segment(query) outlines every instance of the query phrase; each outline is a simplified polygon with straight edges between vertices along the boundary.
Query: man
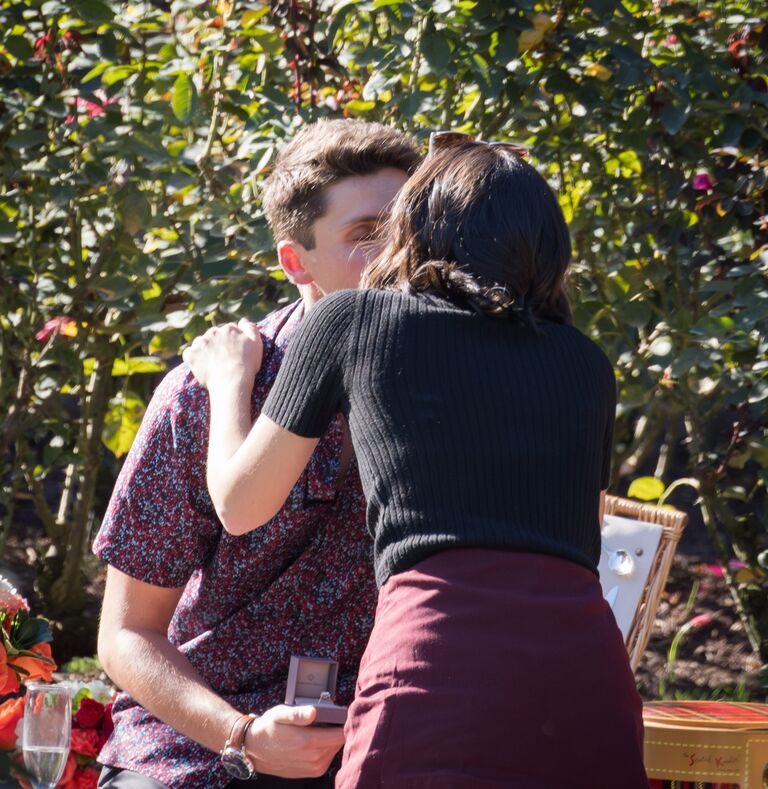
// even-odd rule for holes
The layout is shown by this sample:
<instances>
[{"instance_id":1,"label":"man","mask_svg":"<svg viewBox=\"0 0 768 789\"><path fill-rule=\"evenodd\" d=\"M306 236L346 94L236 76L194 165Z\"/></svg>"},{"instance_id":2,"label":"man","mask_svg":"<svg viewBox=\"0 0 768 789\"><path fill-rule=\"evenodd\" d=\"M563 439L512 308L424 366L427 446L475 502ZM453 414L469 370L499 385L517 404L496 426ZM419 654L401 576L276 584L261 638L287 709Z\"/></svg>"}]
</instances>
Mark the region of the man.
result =
<instances>
[{"instance_id":1,"label":"man","mask_svg":"<svg viewBox=\"0 0 768 789\"><path fill-rule=\"evenodd\" d=\"M311 727L315 708L282 706L291 654L334 658L340 662L337 702L351 702L359 660L371 627L376 595L370 559L371 540L364 527L364 502L345 426L339 417L324 438L281 512L266 526L241 539L226 535L216 517L205 486L209 408L207 395L184 366L170 372L156 392L118 481L93 551L109 564L99 635L99 655L109 676L124 691L114 706L115 732L99 756L105 767L98 786L112 789L165 787L187 789L245 786L241 779L255 769L259 787L332 787L328 767L344 742L340 728ZM259 325L265 354L252 396L254 418L267 396L289 339L307 309L327 292L357 286L373 230L420 158L414 142L399 131L377 124L339 120L319 122L303 129L281 154L264 190L264 208L275 237L280 265L301 291L301 300L269 316Z\"/></svg>"}]
</instances>

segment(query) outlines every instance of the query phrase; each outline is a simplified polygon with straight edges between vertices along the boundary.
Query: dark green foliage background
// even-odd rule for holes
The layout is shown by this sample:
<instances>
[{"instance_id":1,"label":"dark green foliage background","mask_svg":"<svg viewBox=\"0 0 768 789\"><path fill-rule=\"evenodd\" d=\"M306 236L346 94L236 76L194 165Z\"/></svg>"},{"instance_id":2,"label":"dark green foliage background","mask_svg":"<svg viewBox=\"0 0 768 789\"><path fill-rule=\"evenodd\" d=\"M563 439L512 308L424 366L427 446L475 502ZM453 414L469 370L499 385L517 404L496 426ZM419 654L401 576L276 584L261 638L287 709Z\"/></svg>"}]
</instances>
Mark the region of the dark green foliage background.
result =
<instances>
[{"instance_id":1,"label":"dark green foliage background","mask_svg":"<svg viewBox=\"0 0 768 789\"><path fill-rule=\"evenodd\" d=\"M738 555L748 570L728 577L753 644L768 661L768 609L764 561L768 538L765 487L768 480L768 58L768 9L757 2L494 2L479 0L424 2L147 2L0 0L0 338L0 455L5 536L13 526L17 501L31 496L53 552L41 564L41 589L53 614L61 615L82 605L82 557L103 505L96 491L111 484L114 465L104 463L104 445L122 457L140 419L152 377L183 343L213 322L244 315L257 319L287 294L259 208L259 185L281 142L309 119L342 114L393 123L424 138L430 129L451 127L526 143L559 194L575 243L572 291L579 327L599 341L615 362L620 388L614 487L618 493L644 468L663 480L673 503L683 487L691 488L721 562ZM48 320L63 315L75 321L42 342L34 336ZM45 480L60 480L58 502L51 503Z\"/></svg>"}]
</instances>

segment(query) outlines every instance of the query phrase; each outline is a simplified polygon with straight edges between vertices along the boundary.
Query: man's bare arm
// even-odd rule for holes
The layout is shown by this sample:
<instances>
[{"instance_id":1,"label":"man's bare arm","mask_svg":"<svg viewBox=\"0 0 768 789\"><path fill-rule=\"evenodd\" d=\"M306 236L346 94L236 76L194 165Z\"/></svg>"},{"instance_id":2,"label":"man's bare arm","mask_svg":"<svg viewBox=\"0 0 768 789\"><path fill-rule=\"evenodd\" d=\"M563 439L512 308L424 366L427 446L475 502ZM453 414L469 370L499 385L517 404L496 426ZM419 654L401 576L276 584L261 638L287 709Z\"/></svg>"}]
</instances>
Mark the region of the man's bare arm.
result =
<instances>
[{"instance_id":1,"label":"man's bare arm","mask_svg":"<svg viewBox=\"0 0 768 789\"><path fill-rule=\"evenodd\" d=\"M170 589L148 584L131 577L109 566L99 631L98 652L105 671L118 686L126 691L153 715L214 752L221 751L233 725L241 713L214 692L185 657L167 638L168 627L183 589ZM287 777L312 777L325 773L333 757L344 743L341 730L307 728L315 714L313 708L280 706L266 712L251 726L246 745L259 772Z\"/></svg>"}]
</instances>

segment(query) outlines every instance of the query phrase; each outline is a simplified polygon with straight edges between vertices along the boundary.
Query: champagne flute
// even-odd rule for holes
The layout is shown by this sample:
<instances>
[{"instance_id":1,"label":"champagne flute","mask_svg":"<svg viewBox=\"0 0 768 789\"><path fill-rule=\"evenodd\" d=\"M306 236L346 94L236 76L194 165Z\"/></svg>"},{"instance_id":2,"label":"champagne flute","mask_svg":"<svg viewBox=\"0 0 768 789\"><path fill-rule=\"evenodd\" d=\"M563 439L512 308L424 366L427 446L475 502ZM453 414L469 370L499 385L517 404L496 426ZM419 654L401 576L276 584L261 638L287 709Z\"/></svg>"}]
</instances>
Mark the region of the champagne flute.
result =
<instances>
[{"instance_id":1,"label":"champagne flute","mask_svg":"<svg viewBox=\"0 0 768 789\"><path fill-rule=\"evenodd\" d=\"M23 723L22 749L25 766L35 789L53 789L63 774L69 753L71 730L71 695L69 687L62 685L50 685L39 683L31 683L26 685L27 691Z\"/></svg>"}]
</instances>

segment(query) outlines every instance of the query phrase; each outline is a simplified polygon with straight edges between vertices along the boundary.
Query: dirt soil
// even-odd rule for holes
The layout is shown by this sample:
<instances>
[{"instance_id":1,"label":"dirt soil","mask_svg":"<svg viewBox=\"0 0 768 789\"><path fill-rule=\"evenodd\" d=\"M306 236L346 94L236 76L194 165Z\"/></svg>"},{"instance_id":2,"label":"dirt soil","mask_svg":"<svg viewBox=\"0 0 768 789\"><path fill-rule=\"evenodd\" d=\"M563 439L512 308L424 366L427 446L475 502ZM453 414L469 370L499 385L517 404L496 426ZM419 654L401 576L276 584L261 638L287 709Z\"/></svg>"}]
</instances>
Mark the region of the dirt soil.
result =
<instances>
[{"instance_id":1,"label":"dirt soil","mask_svg":"<svg viewBox=\"0 0 768 789\"><path fill-rule=\"evenodd\" d=\"M640 693L645 700L665 698L723 699L767 702L768 689L759 658L753 652L737 614L735 604L717 567L703 562L697 557L677 554L668 579L646 652L636 672ZM668 653L673 639L684 623L700 616L701 626L691 628L680 641L674 666L667 666Z\"/></svg>"},{"instance_id":2,"label":"dirt soil","mask_svg":"<svg viewBox=\"0 0 768 789\"><path fill-rule=\"evenodd\" d=\"M647 650L636 672L640 693L645 700L664 698L723 698L767 702L768 688L765 675L761 677L760 662L751 649L735 610L735 604L716 568L696 556L677 553L662 599ZM96 651L96 633L99 607L105 576L104 570L95 559L88 562L86 587L89 600L83 615L55 623L54 655L60 666L73 657L94 655ZM33 610L42 612L34 593L34 545L32 541L12 538L6 546L0 565L0 574L8 576L33 605ZM684 623L701 614L709 614L710 618L704 625L691 629L681 640L675 665L667 667L667 657L672 640Z\"/></svg>"}]
</instances>

